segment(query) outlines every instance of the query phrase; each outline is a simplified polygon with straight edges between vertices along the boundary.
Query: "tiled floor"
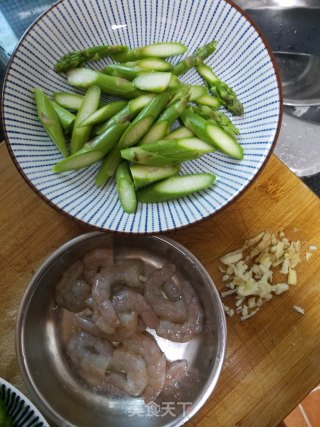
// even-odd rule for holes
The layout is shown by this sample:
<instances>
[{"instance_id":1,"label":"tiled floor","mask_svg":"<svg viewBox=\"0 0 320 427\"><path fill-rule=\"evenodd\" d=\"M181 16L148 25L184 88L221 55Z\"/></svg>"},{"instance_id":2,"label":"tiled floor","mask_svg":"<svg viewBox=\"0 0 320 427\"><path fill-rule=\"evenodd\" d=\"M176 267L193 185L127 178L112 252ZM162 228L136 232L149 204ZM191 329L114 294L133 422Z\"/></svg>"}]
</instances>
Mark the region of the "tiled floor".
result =
<instances>
[{"instance_id":1,"label":"tiled floor","mask_svg":"<svg viewBox=\"0 0 320 427\"><path fill-rule=\"evenodd\" d=\"M320 427L320 386L317 386L301 403L283 422L280 427Z\"/></svg>"}]
</instances>

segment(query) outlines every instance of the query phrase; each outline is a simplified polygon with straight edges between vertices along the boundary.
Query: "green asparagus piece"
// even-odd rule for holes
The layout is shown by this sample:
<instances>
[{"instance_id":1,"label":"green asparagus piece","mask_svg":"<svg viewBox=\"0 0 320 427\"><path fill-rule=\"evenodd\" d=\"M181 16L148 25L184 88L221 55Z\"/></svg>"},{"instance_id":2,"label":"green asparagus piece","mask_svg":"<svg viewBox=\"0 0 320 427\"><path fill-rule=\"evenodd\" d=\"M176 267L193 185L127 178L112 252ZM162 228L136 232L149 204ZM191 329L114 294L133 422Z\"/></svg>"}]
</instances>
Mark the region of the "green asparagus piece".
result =
<instances>
[{"instance_id":1,"label":"green asparagus piece","mask_svg":"<svg viewBox=\"0 0 320 427\"><path fill-rule=\"evenodd\" d=\"M212 120L224 129L233 135L239 135L240 133L239 129L235 127L231 120L222 112L213 110L208 107L204 106L202 107L194 107L193 106L192 111L200 115L204 118L208 120Z\"/></svg>"},{"instance_id":2,"label":"green asparagus piece","mask_svg":"<svg viewBox=\"0 0 320 427\"><path fill-rule=\"evenodd\" d=\"M71 154L75 153L82 148L85 143L89 140L92 129L92 126L82 126L82 122L96 112L99 104L101 92L99 86L94 85L89 87L79 110L76 117L71 138L70 147Z\"/></svg>"},{"instance_id":3,"label":"green asparagus piece","mask_svg":"<svg viewBox=\"0 0 320 427\"><path fill-rule=\"evenodd\" d=\"M219 109L222 105L221 100L220 102L219 98L209 95L210 94L206 94L204 95L203 95L194 100L194 102L198 105L202 105L210 107L215 109Z\"/></svg>"},{"instance_id":4,"label":"green asparagus piece","mask_svg":"<svg viewBox=\"0 0 320 427\"><path fill-rule=\"evenodd\" d=\"M113 116L127 106L128 103L125 101L117 101L108 104L99 109L94 113L91 115L80 124L80 126L85 126L94 125L105 121Z\"/></svg>"},{"instance_id":5,"label":"green asparagus piece","mask_svg":"<svg viewBox=\"0 0 320 427\"><path fill-rule=\"evenodd\" d=\"M138 146L136 147L131 147L121 150L121 157L133 163L150 166L176 166L182 162L176 159L164 156L146 151L143 146Z\"/></svg>"},{"instance_id":6,"label":"green asparagus piece","mask_svg":"<svg viewBox=\"0 0 320 427\"><path fill-rule=\"evenodd\" d=\"M243 157L243 149L234 136L227 132L222 128L211 120L207 120L187 108L184 111L181 116L183 122L185 126L191 130L197 137L204 141L209 143L215 148L220 151L237 159L241 160Z\"/></svg>"},{"instance_id":7,"label":"green asparagus piece","mask_svg":"<svg viewBox=\"0 0 320 427\"><path fill-rule=\"evenodd\" d=\"M64 92L54 92L52 95L53 100L62 107L68 109L75 111L79 110L82 104L84 97L83 95Z\"/></svg>"},{"instance_id":8,"label":"green asparagus piece","mask_svg":"<svg viewBox=\"0 0 320 427\"><path fill-rule=\"evenodd\" d=\"M171 98L167 105L167 108L179 101L183 98L188 95L190 99L190 85L181 84L176 90L174 94ZM177 76L172 76L175 77Z\"/></svg>"},{"instance_id":9,"label":"green asparagus piece","mask_svg":"<svg viewBox=\"0 0 320 427\"><path fill-rule=\"evenodd\" d=\"M145 71L143 68L136 65L132 65L125 63L121 63L117 64L116 63L108 65L100 72L113 76L116 76L124 78L131 81L138 77L139 73Z\"/></svg>"},{"instance_id":10,"label":"green asparagus piece","mask_svg":"<svg viewBox=\"0 0 320 427\"><path fill-rule=\"evenodd\" d=\"M11 415L9 415L8 411L5 405L5 402L0 397L0 427L12 427L13 425L13 420Z\"/></svg>"},{"instance_id":11,"label":"green asparagus piece","mask_svg":"<svg viewBox=\"0 0 320 427\"><path fill-rule=\"evenodd\" d=\"M213 95L217 97L225 107L235 115L240 115L244 114L244 109L242 104L237 98L236 94L232 88L218 78L214 72L211 67L203 63L197 64L197 70L199 73L205 80L209 86L211 91Z\"/></svg>"},{"instance_id":12,"label":"green asparagus piece","mask_svg":"<svg viewBox=\"0 0 320 427\"><path fill-rule=\"evenodd\" d=\"M52 104L49 98L39 89L35 87L34 91L36 106L39 119L48 134L62 154L65 158L68 154L66 144L66 140L64 135L62 126L59 117Z\"/></svg>"},{"instance_id":13,"label":"green asparagus piece","mask_svg":"<svg viewBox=\"0 0 320 427\"><path fill-rule=\"evenodd\" d=\"M162 139L179 139L184 138L193 137L194 135L189 129L183 126L180 127L174 130L165 137Z\"/></svg>"},{"instance_id":14,"label":"green asparagus piece","mask_svg":"<svg viewBox=\"0 0 320 427\"><path fill-rule=\"evenodd\" d=\"M200 85L190 85L189 94L190 92L190 101L193 102L197 100L199 98L203 96L208 94L208 89L206 86Z\"/></svg>"},{"instance_id":15,"label":"green asparagus piece","mask_svg":"<svg viewBox=\"0 0 320 427\"><path fill-rule=\"evenodd\" d=\"M117 169L116 174L116 185L119 197L120 202L123 209L126 213L134 213L136 209L137 202L134 184L128 164L126 161L122 161Z\"/></svg>"},{"instance_id":16,"label":"green asparagus piece","mask_svg":"<svg viewBox=\"0 0 320 427\"><path fill-rule=\"evenodd\" d=\"M155 97L143 108L135 119L123 135L119 143L120 149L132 146L138 143L144 135L145 135L157 118L166 105L172 95L172 91L160 93Z\"/></svg>"},{"instance_id":17,"label":"green asparagus piece","mask_svg":"<svg viewBox=\"0 0 320 427\"><path fill-rule=\"evenodd\" d=\"M98 85L101 89L103 93L105 93L125 98L134 98L142 94L142 93L133 86L132 82L129 81L120 77L110 76L97 71L92 70L87 68L76 68L68 71L67 75L68 79L68 83L72 86L82 88L87 88L93 85Z\"/></svg>"},{"instance_id":18,"label":"green asparagus piece","mask_svg":"<svg viewBox=\"0 0 320 427\"><path fill-rule=\"evenodd\" d=\"M129 102L126 107L125 107L116 114L108 121L104 124L98 127L95 133L99 134L109 127L114 124L132 120L144 107L146 107L155 96L156 95L150 94L146 94L139 97Z\"/></svg>"},{"instance_id":19,"label":"green asparagus piece","mask_svg":"<svg viewBox=\"0 0 320 427\"><path fill-rule=\"evenodd\" d=\"M198 48L194 53L193 55L187 57L174 66L172 73L176 75L180 75L183 74L190 69L197 66L202 63L203 60L209 56L215 51L217 42L213 41L214 42L208 43L208 44Z\"/></svg>"},{"instance_id":20,"label":"green asparagus piece","mask_svg":"<svg viewBox=\"0 0 320 427\"><path fill-rule=\"evenodd\" d=\"M168 72L164 72L154 71L149 72L145 71L140 73L132 82L134 86L138 89L155 93L159 93L165 91L170 85L172 73Z\"/></svg>"},{"instance_id":21,"label":"green asparagus piece","mask_svg":"<svg viewBox=\"0 0 320 427\"><path fill-rule=\"evenodd\" d=\"M72 113L55 102L56 101L51 100L51 102L59 118L63 129L66 134L69 134L72 129L76 116Z\"/></svg>"},{"instance_id":22,"label":"green asparagus piece","mask_svg":"<svg viewBox=\"0 0 320 427\"><path fill-rule=\"evenodd\" d=\"M141 146L128 148L121 151L122 157L135 163L143 164L143 153L148 162L148 153L175 160L178 162L182 162L196 159L205 154L215 151L213 146L199 139L199 138L192 137L190 138L185 138L173 140L160 140L147 144Z\"/></svg>"},{"instance_id":23,"label":"green asparagus piece","mask_svg":"<svg viewBox=\"0 0 320 427\"><path fill-rule=\"evenodd\" d=\"M79 151L64 159L57 163L52 169L56 173L80 169L89 166L102 159L112 148L117 142L129 124L129 122L117 124L109 128L103 133L84 145Z\"/></svg>"},{"instance_id":24,"label":"green asparagus piece","mask_svg":"<svg viewBox=\"0 0 320 427\"><path fill-rule=\"evenodd\" d=\"M128 48L125 46L96 46L80 51L71 52L66 54L58 60L54 68L56 72L65 72L71 69L78 67L83 64L90 61L96 61L101 59L107 56L110 56L119 53L128 51Z\"/></svg>"},{"instance_id":25,"label":"green asparagus piece","mask_svg":"<svg viewBox=\"0 0 320 427\"><path fill-rule=\"evenodd\" d=\"M152 58L148 58L142 59L136 62L136 65L141 68L146 70L155 71L170 71L173 67L173 65L163 59L154 57L150 57Z\"/></svg>"},{"instance_id":26,"label":"green asparagus piece","mask_svg":"<svg viewBox=\"0 0 320 427\"><path fill-rule=\"evenodd\" d=\"M136 189L141 188L152 183L169 177L178 174L180 170L180 166L161 166L163 167L153 166L139 165L135 164L130 166L131 173L134 183Z\"/></svg>"},{"instance_id":27,"label":"green asparagus piece","mask_svg":"<svg viewBox=\"0 0 320 427\"><path fill-rule=\"evenodd\" d=\"M153 142L161 139L165 137L170 131L170 129L174 122L179 118L183 111L186 107L189 101L189 95L187 94L181 99L177 101L166 109L164 111L142 139L140 144L145 144Z\"/></svg>"},{"instance_id":28,"label":"green asparagus piece","mask_svg":"<svg viewBox=\"0 0 320 427\"><path fill-rule=\"evenodd\" d=\"M113 59L117 62L123 62L134 61L145 58L152 57L162 58L166 58L171 56L180 55L187 51L187 48L182 43L174 42L161 42L159 43L155 43L147 46L139 47L129 50L125 52L113 55Z\"/></svg>"},{"instance_id":29,"label":"green asparagus piece","mask_svg":"<svg viewBox=\"0 0 320 427\"><path fill-rule=\"evenodd\" d=\"M216 176L210 173L200 173L198 174L194 174L179 176L173 176L153 184L147 187L137 191L137 196L138 202L151 203L161 202L173 200L210 187L215 183Z\"/></svg>"},{"instance_id":30,"label":"green asparagus piece","mask_svg":"<svg viewBox=\"0 0 320 427\"><path fill-rule=\"evenodd\" d=\"M103 160L96 177L96 183L99 187L100 186L104 185L110 177L114 176L115 173L118 167L122 160L119 147L118 148L118 144L115 144L110 151Z\"/></svg>"}]
</instances>

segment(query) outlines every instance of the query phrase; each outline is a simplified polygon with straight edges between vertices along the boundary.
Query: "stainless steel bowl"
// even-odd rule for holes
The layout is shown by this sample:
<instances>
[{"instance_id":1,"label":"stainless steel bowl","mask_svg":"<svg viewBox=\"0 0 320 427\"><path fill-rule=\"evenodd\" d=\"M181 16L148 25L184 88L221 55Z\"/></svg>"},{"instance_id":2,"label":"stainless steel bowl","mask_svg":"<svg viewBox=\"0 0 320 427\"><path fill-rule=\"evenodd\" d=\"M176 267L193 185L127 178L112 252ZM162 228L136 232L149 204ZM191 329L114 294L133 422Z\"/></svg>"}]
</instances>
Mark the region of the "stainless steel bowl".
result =
<instances>
[{"instance_id":1,"label":"stainless steel bowl","mask_svg":"<svg viewBox=\"0 0 320 427\"><path fill-rule=\"evenodd\" d=\"M18 315L16 334L17 354L23 377L36 405L54 422L59 426L78 427L101 427L106 425L131 427L154 426L181 426L191 418L203 406L214 390L222 368L226 345L226 324L222 305L217 291L208 273L197 259L185 248L176 242L166 237L135 236L119 236L93 232L78 237L64 244L47 259L33 277L23 298ZM179 391L179 402L161 402L157 412L149 405L145 405L142 399L128 397L120 398L112 397L96 392L85 386L71 368L63 348L64 337L70 327L66 319L56 307L53 297L54 288L64 270L90 250L113 243L116 256L127 258L138 258L142 260L146 268L151 266L158 267L169 261L175 263L180 275L189 279L201 300L205 314L205 327L202 333L187 343L174 343L157 337L158 344L169 360L187 359L192 373L191 377L186 377Z\"/></svg>"}]
</instances>

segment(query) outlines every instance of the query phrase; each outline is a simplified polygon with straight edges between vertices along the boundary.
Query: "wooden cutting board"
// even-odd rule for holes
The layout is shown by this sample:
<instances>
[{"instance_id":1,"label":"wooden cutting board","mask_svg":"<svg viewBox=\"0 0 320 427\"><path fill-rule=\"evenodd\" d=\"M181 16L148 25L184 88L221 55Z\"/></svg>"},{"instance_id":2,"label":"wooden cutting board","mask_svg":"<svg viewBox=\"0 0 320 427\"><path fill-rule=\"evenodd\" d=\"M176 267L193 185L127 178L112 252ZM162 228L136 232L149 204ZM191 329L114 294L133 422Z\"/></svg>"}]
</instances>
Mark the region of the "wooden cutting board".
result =
<instances>
[{"instance_id":1,"label":"wooden cutting board","mask_svg":"<svg viewBox=\"0 0 320 427\"><path fill-rule=\"evenodd\" d=\"M216 215L188 228L167 234L190 249L208 270L218 288L222 288L221 273L218 269L218 258L223 254L240 246L245 239L265 230L276 232L283 228L290 239L301 240L304 253L310 244L319 247L309 262L303 261L298 267L298 285L266 304L256 316L244 322L235 317L227 319L228 329L228 340L227 353L223 371L217 387L213 395L201 411L189 422L187 426L214 427L275 427L320 381L320 200L273 155L265 168L248 190L231 205ZM48 206L28 187L15 168L3 143L0 147L0 272L1 297L0 302L0 376L11 382L25 392L15 355L14 340L15 320L19 304L28 283L36 269L47 256L64 242L88 230ZM304 317L293 310L293 305L299 305L305 309Z\"/></svg>"}]
</instances>

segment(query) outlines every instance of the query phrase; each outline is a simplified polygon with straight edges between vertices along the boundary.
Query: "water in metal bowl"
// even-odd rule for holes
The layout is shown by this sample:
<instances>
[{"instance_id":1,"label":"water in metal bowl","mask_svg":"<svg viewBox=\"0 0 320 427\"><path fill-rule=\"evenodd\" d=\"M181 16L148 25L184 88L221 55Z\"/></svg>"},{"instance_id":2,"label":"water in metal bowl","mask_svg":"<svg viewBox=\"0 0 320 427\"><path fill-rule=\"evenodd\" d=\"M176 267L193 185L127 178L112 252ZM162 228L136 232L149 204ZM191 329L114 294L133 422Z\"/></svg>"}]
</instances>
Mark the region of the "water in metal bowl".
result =
<instances>
[{"instance_id":1,"label":"water in metal bowl","mask_svg":"<svg viewBox=\"0 0 320 427\"><path fill-rule=\"evenodd\" d=\"M213 392L223 365L226 343L226 329L225 318L219 295L209 275L197 259L185 248L173 240L162 237L141 236L137 237L110 235L98 232L92 232L78 237L63 245L47 259L37 272L29 285L20 307L17 324L17 352L20 366L24 379L37 406L54 422L60 426L78 427L127 426L137 427L148 426L180 426L193 416L204 404ZM175 401L170 401L170 396L161 396L158 402L146 405L141 397L119 397L94 390L84 383L70 363L64 347L65 339L70 333L71 326L63 309L57 308L54 298L54 289L63 272L77 260L82 258L90 249L113 245L116 258L138 259L142 261L146 271L152 267L159 268L168 262L176 264L177 269L176 280L188 279L192 284L201 301L205 315L205 326L203 332L186 343L175 343L159 337L154 334L159 346L169 361L187 359L189 366L189 373L182 382L175 396Z\"/></svg>"}]
</instances>

